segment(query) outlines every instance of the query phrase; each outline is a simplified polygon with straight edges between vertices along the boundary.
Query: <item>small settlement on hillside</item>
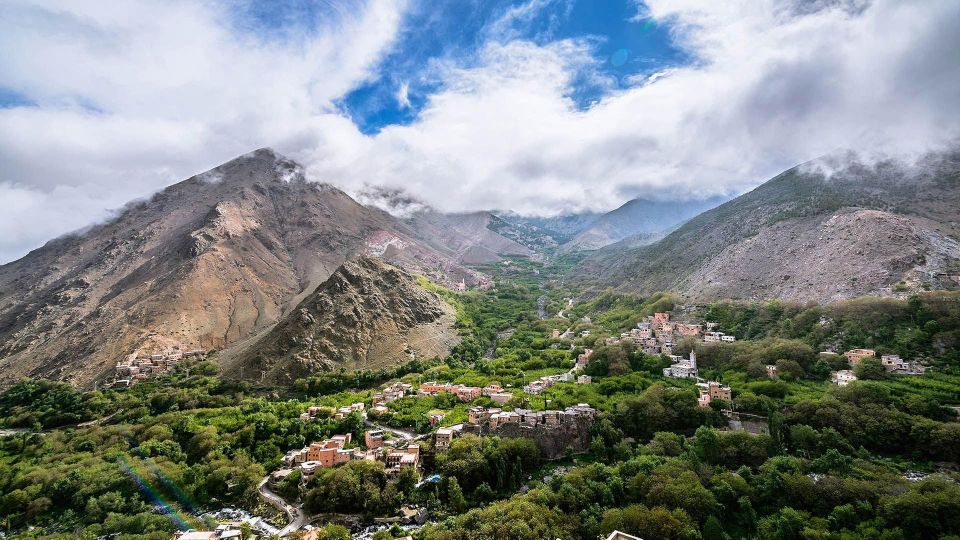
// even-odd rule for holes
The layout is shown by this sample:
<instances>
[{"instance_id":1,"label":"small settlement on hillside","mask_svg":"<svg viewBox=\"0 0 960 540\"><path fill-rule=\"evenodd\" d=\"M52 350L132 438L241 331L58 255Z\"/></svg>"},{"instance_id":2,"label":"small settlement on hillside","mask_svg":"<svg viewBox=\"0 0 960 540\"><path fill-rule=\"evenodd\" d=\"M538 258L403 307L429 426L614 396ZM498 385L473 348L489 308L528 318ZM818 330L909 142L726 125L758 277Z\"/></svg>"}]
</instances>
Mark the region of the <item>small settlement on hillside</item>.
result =
<instances>
[{"instance_id":1,"label":"small settlement on hillside","mask_svg":"<svg viewBox=\"0 0 960 540\"><path fill-rule=\"evenodd\" d=\"M161 352L147 353L136 351L130 354L123 360L117 363L115 367L115 376L112 386L116 388L123 388L131 386L136 383L162 373L171 371L180 360L193 357L200 358L204 357L204 352L200 350L182 350L181 346L176 345Z\"/></svg>"}]
</instances>

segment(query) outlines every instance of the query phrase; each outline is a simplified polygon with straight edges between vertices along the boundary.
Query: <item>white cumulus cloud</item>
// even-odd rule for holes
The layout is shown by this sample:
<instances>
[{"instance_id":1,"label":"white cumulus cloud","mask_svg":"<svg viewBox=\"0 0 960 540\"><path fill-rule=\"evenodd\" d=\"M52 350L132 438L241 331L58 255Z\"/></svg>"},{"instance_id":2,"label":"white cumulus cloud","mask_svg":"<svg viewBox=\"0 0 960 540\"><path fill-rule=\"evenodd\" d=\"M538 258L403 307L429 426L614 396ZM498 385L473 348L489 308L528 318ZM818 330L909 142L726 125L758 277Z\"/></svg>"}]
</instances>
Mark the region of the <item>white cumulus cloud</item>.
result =
<instances>
[{"instance_id":1,"label":"white cumulus cloud","mask_svg":"<svg viewBox=\"0 0 960 540\"><path fill-rule=\"evenodd\" d=\"M343 10L313 32L280 38L237 32L225 23L227 3L174 1L90 2L9 0L0 9L0 86L29 97L36 105L0 109L0 260L10 260L53 236L106 216L109 209L260 146L271 146L305 163L307 176L358 192L371 184L404 191L443 210L504 209L541 214L614 208L632 196L699 197L742 192L792 165L840 149L895 154L922 152L958 140L960 83L956 53L960 48L960 1L934 0L916 3L893 2L755 0L732 2L650 0L639 11L637 25L648 16L672 28L674 41L695 60L613 90L584 110L571 97L579 80L605 87L594 38L531 42L517 32L491 30L470 59L443 56L429 66L439 84L413 122L365 135L334 104L355 86L376 77L377 62L392 48L403 22L404 4L374 0ZM547 3L531 0L510 15L516 18ZM397 103L409 106L409 88L398 88Z\"/></svg>"}]
</instances>

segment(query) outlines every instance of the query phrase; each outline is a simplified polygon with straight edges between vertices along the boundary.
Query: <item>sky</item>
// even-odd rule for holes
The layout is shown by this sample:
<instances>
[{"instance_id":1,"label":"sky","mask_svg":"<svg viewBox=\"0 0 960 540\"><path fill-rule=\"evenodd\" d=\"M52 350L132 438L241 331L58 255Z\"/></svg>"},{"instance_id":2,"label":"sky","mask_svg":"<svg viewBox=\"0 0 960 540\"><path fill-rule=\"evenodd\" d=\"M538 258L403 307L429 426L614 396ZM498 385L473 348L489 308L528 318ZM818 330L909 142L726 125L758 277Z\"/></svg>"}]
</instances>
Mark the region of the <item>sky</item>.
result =
<instances>
[{"instance_id":1,"label":"sky","mask_svg":"<svg viewBox=\"0 0 960 540\"><path fill-rule=\"evenodd\" d=\"M693 199L741 194L791 166L842 149L868 156L911 156L957 143L960 130L960 1L899 2L888 0L734 0L723 2L683 0L291 0L126 0L6 0L0 4L0 263L14 260L52 238L109 218L123 205L259 147L270 147L306 165L308 176L358 194L376 185L401 190L443 211L496 209L541 216L613 209L630 198Z\"/></svg>"}]
</instances>

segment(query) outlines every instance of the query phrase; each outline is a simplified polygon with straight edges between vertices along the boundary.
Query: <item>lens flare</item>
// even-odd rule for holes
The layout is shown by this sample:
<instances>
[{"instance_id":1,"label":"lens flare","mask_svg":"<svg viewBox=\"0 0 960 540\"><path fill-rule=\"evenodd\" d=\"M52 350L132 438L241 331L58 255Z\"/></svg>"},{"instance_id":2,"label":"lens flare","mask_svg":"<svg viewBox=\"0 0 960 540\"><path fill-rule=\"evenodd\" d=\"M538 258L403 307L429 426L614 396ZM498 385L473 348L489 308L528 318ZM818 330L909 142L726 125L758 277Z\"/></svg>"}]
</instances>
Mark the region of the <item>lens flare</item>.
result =
<instances>
[{"instance_id":1,"label":"lens flare","mask_svg":"<svg viewBox=\"0 0 960 540\"><path fill-rule=\"evenodd\" d=\"M123 471L134 481L140 490L154 506L159 508L179 530L186 530L201 527L201 523L196 517L182 511L171 503L157 487L153 485L141 471L141 467L134 466L126 457L121 455L118 459L118 463ZM185 501L189 501L185 494L154 465L151 468L153 472L166 488L170 490L176 498ZM189 508L192 505L186 504Z\"/></svg>"}]
</instances>

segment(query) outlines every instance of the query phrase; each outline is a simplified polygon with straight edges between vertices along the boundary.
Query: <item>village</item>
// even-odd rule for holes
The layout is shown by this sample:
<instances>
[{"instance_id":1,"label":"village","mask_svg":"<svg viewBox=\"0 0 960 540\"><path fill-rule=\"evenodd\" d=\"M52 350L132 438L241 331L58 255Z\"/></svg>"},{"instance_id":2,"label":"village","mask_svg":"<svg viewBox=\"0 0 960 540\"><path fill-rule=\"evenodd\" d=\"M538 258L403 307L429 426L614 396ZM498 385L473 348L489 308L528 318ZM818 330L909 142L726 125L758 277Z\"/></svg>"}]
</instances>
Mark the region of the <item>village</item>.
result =
<instances>
[{"instance_id":1,"label":"village","mask_svg":"<svg viewBox=\"0 0 960 540\"><path fill-rule=\"evenodd\" d=\"M179 361L188 358L195 358L200 359L206 357L203 350L182 350L180 345L175 345L162 351L150 354L139 351L132 352L123 360L116 364L112 386L116 388L125 388L162 373L171 371Z\"/></svg>"},{"instance_id":2,"label":"village","mask_svg":"<svg viewBox=\"0 0 960 540\"><path fill-rule=\"evenodd\" d=\"M413 471L419 485L440 482L440 476L430 469L437 453L449 450L456 439L466 436L492 436L531 439L546 460L555 460L589 451L592 427L599 411L586 402L559 409L548 409L549 400L543 399L543 410L529 409L532 398L561 383L590 384L593 378L582 373L590 363L594 350L582 347L570 369L557 374L543 375L516 388L493 382L480 386L431 381L419 383L394 381L376 391L366 403L361 401L337 407L310 405L300 416L300 421L311 422L329 418L342 421L351 415L359 415L366 425L361 439L356 440L351 433L336 434L287 453L283 459L283 467L270 473L265 486L277 488L298 470L301 489L321 470L337 468L353 461L380 462L389 477L396 477L404 468ZM665 356L671 363L662 369L662 376L669 379L694 380L698 407L720 411L727 421L725 429L753 434L769 434L770 429L767 417L735 411L732 387L721 382L702 378L694 349L685 357L673 354L674 342L690 337L702 343L735 343L737 337L718 331L715 323L681 322L671 321L671 313L658 312L644 318L632 330L604 340L607 346L628 340L648 354ZM449 411L435 410L426 413L430 431L422 434L387 428L377 423L391 417L393 410L390 404L405 398L416 399L442 395L454 396L456 402L468 405L484 397L496 406L474 405L466 409L466 421L446 422ZM850 368L830 372L830 382L841 387L857 380L853 370L865 359L878 357L873 349L852 349L842 354ZM923 375L926 367L891 354L879 355L880 363L887 372L900 375ZM423 524L429 517L426 507L402 505L396 518L377 518L376 523ZM217 531L185 533L180 540L234 538L232 528ZM560 332L554 329L550 337L575 349L572 340L590 336L590 330ZM767 379L778 379L777 366L769 363L765 368ZM176 352L156 362L176 362ZM824 350L822 357L839 358L840 354Z\"/></svg>"}]
</instances>

